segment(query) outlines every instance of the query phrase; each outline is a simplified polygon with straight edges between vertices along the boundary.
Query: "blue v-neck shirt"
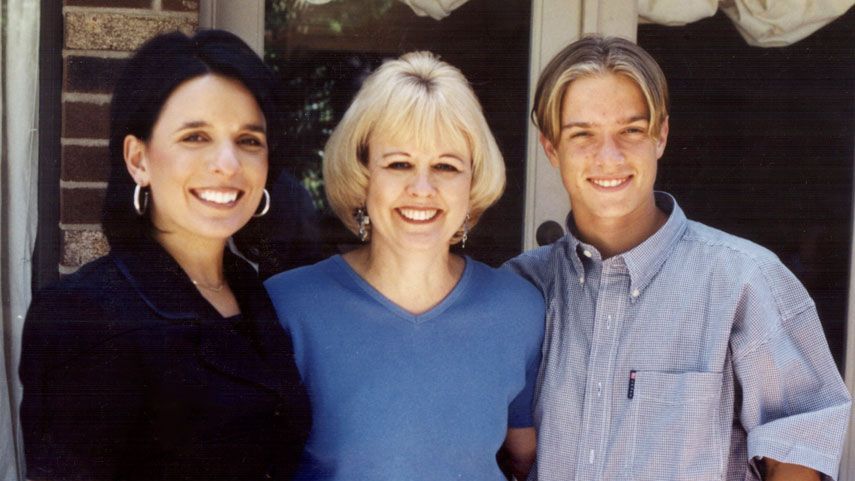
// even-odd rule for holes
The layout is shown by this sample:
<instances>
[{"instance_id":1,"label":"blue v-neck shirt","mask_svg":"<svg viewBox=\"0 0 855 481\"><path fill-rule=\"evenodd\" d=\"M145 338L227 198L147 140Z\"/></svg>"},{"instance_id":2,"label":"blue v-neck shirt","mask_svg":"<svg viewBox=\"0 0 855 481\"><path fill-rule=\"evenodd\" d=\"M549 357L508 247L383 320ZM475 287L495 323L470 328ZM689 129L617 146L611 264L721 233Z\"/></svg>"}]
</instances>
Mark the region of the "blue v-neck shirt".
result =
<instances>
[{"instance_id":1,"label":"blue v-neck shirt","mask_svg":"<svg viewBox=\"0 0 855 481\"><path fill-rule=\"evenodd\" d=\"M280 274L265 283L283 325L292 335L297 365L309 392L315 419L297 479L352 480L433 480L437 479L504 480L494 458L506 435L507 427L532 427L532 396L539 363L544 321L543 296L529 283L509 272L500 271L468 258L460 281L444 300L427 312L416 316L400 308L359 277L339 255L314 265Z\"/></svg>"}]
</instances>

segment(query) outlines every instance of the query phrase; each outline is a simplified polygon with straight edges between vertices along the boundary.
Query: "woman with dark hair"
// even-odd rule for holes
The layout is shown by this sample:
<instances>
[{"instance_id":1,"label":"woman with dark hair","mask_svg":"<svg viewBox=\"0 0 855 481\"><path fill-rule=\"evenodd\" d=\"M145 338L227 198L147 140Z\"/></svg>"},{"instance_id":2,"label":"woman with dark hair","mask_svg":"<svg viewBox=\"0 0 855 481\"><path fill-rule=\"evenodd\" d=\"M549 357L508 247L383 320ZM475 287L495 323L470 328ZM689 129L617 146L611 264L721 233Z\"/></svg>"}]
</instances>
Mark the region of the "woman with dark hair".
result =
<instances>
[{"instance_id":1,"label":"woman with dark hair","mask_svg":"<svg viewBox=\"0 0 855 481\"><path fill-rule=\"evenodd\" d=\"M269 209L268 160L276 158L283 130L275 77L245 43L225 31L204 31L190 38L178 32L159 36L146 43L128 62L114 92L111 108L110 156L112 165L102 225L111 246L111 254L88 264L35 296L25 323L20 374L25 390L21 410L29 480L281 479L290 477L310 424L306 396L295 367L290 339L278 324L272 307L252 266L226 249L230 237Z\"/></svg>"}]
</instances>

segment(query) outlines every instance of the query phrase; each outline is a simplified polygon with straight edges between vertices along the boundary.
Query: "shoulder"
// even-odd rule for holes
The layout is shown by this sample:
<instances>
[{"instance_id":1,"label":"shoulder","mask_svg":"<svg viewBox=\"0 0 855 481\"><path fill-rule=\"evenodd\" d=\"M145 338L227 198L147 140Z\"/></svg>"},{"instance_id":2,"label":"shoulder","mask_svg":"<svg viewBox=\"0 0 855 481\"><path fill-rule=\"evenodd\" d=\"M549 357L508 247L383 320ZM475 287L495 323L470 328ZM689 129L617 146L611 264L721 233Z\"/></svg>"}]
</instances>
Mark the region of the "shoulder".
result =
<instances>
[{"instance_id":1,"label":"shoulder","mask_svg":"<svg viewBox=\"0 0 855 481\"><path fill-rule=\"evenodd\" d=\"M51 313L53 318L61 313L70 314L78 312L82 314L100 311L109 304L113 304L117 301L116 296L122 297L119 301L126 299L132 291L131 287L118 268L111 256L107 255L84 265L80 269L57 282L35 293L30 307L29 318L45 313Z\"/></svg>"},{"instance_id":2,"label":"shoulder","mask_svg":"<svg viewBox=\"0 0 855 481\"><path fill-rule=\"evenodd\" d=\"M511 271L524 278L545 293L555 278L555 269L563 265L561 259L568 247L569 238L565 237L552 244L526 251L505 263L501 268Z\"/></svg>"},{"instance_id":3,"label":"shoulder","mask_svg":"<svg viewBox=\"0 0 855 481\"><path fill-rule=\"evenodd\" d=\"M518 317L542 319L545 311L543 294L535 286L507 268L493 268L482 263L471 259L467 259L473 272L469 287L471 292L479 293L479 297L483 297L485 302L490 305L499 312L507 313L511 317Z\"/></svg>"},{"instance_id":4,"label":"shoulder","mask_svg":"<svg viewBox=\"0 0 855 481\"><path fill-rule=\"evenodd\" d=\"M678 253L697 265L698 272L705 272L714 277L739 289L743 295L750 295L756 298L769 297L769 301L775 304L781 316L786 318L813 306L813 302L800 282L775 254L768 249L749 240L733 235L691 220L678 247Z\"/></svg>"},{"instance_id":5,"label":"shoulder","mask_svg":"<svg viewBox=\"0 0 855 481\"><path fill-rule=\"evenodd\" d=\"M334 280L336 269L336 257L326 259L317 263L282 272L271 277L264 282L264 286L272 297L314 292L319 288L323 286L328 285Z\"/></svg>"},{"instance_id":6,"label":"shoulder","mask_svg":"<svg viewBox=\"0 0 855 481\"><path fill-rule=\"evenodd\" d=\"M44 357L52 362L60 363L140 327L137 318L132 313L142 305L134 290L121 273L109 255L86 264L74 273L39 291L34 295L25 320L22 338L22 367L36 357Z\"/></svg>"}]
</instances>

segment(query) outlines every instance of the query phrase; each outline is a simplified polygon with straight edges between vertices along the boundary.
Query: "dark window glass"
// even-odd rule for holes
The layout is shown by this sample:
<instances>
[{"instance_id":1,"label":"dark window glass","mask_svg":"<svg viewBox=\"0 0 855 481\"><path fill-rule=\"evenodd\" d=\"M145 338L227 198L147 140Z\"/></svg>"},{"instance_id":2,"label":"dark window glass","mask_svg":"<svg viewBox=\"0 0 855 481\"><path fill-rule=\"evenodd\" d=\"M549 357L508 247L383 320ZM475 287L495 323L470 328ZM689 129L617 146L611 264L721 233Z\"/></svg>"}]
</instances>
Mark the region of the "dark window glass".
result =
<instances>
[{"instance_id":1,"label":"dark window glass","mask_svg":"<svg viewBox=\"0 0 855 481\"><path fill-rule=\"evenodd\" d=\"M508 187L502 200L488 212L467 241L466 253L491 264L498 264L520 251L523 227L530 21L531 3L526 0L471 0L440 21L416 16L410 8L398 0L335 0L318 6L295 0L266 1L266 61L280 72L283 79L290 87L290 107L295 119L289 132L292 151L288 166L311 192L318 207L326 209L320 170L321 152L330 133L343 114L365 77L384 60L412 50L430 50L461 70L472 84L505 157L508 170ZM321 221L325 253L330 254L359 241L344 229L331 213L325 210Z\"/></svg>"},{"instance_id":2,"label":"dark window glass","mask_svg":"<svg viewBox=\"0 0 855 481\"><path fill-rule=\"evenodd\" d=\"M638 40L662 65L671 89L671 126L668 149L660 162L658 188L674 193L689 217L756 242L773 250L806 286L817 305L833 355L841 371L844 360L852 224L853 136L853 91L855 73L851 47L855 44L855 10L796 44L781 48L760 48L748 46L723 14L679 28L650 25L640 25Z\"/></svg>"}]
</instances>

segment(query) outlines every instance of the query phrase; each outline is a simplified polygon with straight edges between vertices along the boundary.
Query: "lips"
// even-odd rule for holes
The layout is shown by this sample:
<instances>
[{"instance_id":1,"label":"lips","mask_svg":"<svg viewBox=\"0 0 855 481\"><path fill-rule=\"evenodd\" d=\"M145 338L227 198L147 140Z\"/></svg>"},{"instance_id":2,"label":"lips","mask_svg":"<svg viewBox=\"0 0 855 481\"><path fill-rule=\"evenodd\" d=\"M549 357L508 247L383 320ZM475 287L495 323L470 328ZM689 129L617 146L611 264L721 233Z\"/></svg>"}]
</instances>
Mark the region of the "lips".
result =
<instances>
[{"instance_id":1,"label":"lips","mask_svg":"<svg viewBox=\"0 0 855 481\"><path fill-rule=\"evenodd\" d=\"M590 178L589 181L599 187L606 189L613 189L618 188L628 183L632 176L625 176L627 177L605 178Z\"/></svg>"},{"instance_id":2,"label":"lips","mask_svg":"<svg viewBox=\"0 0 855 481\"><path fill-rule=\"evenodd\" d=\"M191 193L200 200L208 204L213 204L217 206L231 206L235 204L239 198L244 194L242 190L230 188L223 188L209 189L203 188L201 189L191 189Z\"/></svg>"},{"instance_id":3,"label":"lips","mask_svg":"<svg viewBox=\"0 0 855 481\"><path fill-rule=\"evenodd\" d=\"M425 223L433 221L440 213L440 209L428 208L398 208L396 210L401 217L410 222L419 223Z\"/></svg>"}]
</instances>

